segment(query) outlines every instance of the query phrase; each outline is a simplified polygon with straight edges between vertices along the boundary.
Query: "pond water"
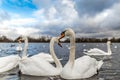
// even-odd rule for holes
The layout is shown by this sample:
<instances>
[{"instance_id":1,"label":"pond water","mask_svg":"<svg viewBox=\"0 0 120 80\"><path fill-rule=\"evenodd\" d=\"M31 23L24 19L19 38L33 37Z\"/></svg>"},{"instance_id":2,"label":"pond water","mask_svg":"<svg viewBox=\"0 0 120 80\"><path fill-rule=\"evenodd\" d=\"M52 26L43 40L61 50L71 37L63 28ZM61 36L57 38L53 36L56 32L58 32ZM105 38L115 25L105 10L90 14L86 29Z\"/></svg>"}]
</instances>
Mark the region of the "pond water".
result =
<instances>
[{"instance_id":1,"label":"pond water","mask_svg":"<svg viewBox=\"0 0 120 80\"><path fill-rule=\"evenodd\" d=\"M112 48L112 55L108 57L110 57L110 59L104 60L104 63L102 67L99 71L99 73L90 78L86 79L80 79L83 80L120 80L120 63L119 65L120 59L120 43L112 43L111 50ZM58 76L59 77L39 77L23 75L21 76L16 75L18 74L18 67L16 68L11 70L7 72L0 74L0 80L64 80ZM105 51L107 51L107 48L106 43L76 43L76 58L80 57L84 55L83 51L88 50L92 48L99 48ZM28 55L31 56L37 54L41 52L43 52L47 54L49 54L49 43L29 43L28 51ZM16 55L20 54L16 51L16 47L19 45L16 43L0 43L0 57L12 55ZM62 43L63 47L64 48L59 47L56 43L55 46L55 52L58 58L62 58L63 60L61 62L64 67L64 64L68 61L69 57L68 59L69 53L69 43ZM96 58L98 60L104 59L107 56L90 56ZM24 46L23 42L22 44L22 48Z\"/></svg>"}]
</instances>

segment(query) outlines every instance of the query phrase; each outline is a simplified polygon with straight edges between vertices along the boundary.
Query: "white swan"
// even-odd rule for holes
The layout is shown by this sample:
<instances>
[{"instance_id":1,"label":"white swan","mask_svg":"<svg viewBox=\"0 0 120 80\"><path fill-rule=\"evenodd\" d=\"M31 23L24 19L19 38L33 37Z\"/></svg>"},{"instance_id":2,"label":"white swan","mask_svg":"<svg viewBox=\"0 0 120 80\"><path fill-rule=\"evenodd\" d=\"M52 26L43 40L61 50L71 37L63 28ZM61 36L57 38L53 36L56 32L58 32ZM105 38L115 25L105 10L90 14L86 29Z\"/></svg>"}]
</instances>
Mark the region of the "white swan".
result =
<instances>
[{"instance_id":1,"label":"white swan","mask_svg":"<svg viewBox=\"0 0 120 80\"><path fill-rule=\"evenodd\" d=\"M16 67L17 66L18 66L20 58L18 55L9 55L11 56L0 57L0 73L2 73L10 70Z\"/></svg>"},{"instance_id":2,"label":"white swan","mask_svg":"<svg viewBox=\"0 0 120 80\"><path fill-rule=\"evenodd\" d=\"M18 65L20 58L18 55L9 55L11 56L0 57L0 73L2 73L10 70L14 68Z\"/></svg>"},{"instance_id":3,"label":"white swan","mask_svg":"<svg viewBox=\"0 0 120 80\"><path fill-rule=\"evenodd\" d=\"M54 63L54 58L53 60L52 56L48 53L41 52L35 55L34 56L34 57L39 58L41 58L51 63ZM18 40L20 44L22 39L23 40L25 41L25 45L24 50L25 48L23 56L24 57L28 56L26 50L27 52L28 44L28 38L25 36L22 37ZM61 60L62 60L62 58L58 59Z\"/></svg>"},{"instance_id":4,"label":"white swan","mask_svg":"<svg viewBox=\"0 0 120 80\"><path fill-rule=\"evenodd\" d=\"M75 60L75 34L73 30L69 28L67 29L61 33L61 35L60 39L64 37L65 36L69 36L70 38L70 54L68 62L66 64L62 70L61 74L59 75L63 78L66 79L77 79L88 78L92 76L97 73L97 69L98 71L101 67L103 63L103 61L98 61L95 59L88 56L84 56L79 58Z\"/></svg>"},{"instance_id":5,"label":"white swan","mask_svg":"<svg viewBox=\"0 0 120 80\"><path fill-rule=\"evenodd\" d=\"M50 44L50 52L55 62L56 66L55 68L53 65L52 65L47 61L39 57L34 56L30 57L25 56L27 52L26 47L27 49L28 44L25 44L25 46L24 50L23 57L20 62L19 64L19 68L22 73L23 74L37 76L52 76L59 75L62 69L62 66L60 62L57 58L54 52L54 48L53 45L54 47L54 42L57 42L58 44L58 38L55 38L55 37L51 39ZM27 42L25 39L25 43Z\"/></svg>"},{"instance_id":6,"label":"white swan","mask_svg":"<svg viewBox=\"0 0 120 80\"><path fill-rule=\"evenodd\" d=\"M22 51L21 43L22 42L18 40L18 46L16 47L16 51Z\"/></svg>"},{"instance_id":7,"label":"white swan","mask_svg":"<svg viewBox=\"0 0 120 80\"><path fill-rule=\"evenodd\" d=\"M104 51L100 49L96 48L91 49L86 52L84 52L85 54L90 55L111 55L112 53L111 48L110 44L111 46L111 41L109 39L107 42L107 52Z\"/></svg>"}]
</instances>

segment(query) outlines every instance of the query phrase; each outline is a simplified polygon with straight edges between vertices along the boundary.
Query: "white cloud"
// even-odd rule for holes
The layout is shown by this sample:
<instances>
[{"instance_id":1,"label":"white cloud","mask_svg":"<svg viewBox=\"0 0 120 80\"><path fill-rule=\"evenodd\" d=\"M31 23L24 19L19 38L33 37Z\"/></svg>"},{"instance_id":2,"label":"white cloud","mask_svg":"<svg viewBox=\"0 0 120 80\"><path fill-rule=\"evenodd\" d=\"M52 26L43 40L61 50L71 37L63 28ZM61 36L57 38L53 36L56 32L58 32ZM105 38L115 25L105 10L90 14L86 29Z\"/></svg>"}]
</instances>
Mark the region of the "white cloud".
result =
<instances>
[{"instance_id":1,"label":"white cloud","mask_svg":"<svg viewBox=\"0 0 120 80\"><path fill-rule=\"evenodd\" d=\"M22 18L20 15L16 14L17 15L10 13L11 19L7 20L1 19L2 21L2 23L0 23L0 34L4 35L8 37L15 38L21 35L29 35L38 33L40 30L36 28L33 27L38 23L38 20L34 18ZM15 17L12 17L13 16Z\"/></svg>"},{"instance_id":2,"label":"white cloud","mask_svg":"<svg viewBox=\"0 0 120 80\"><path fill-rule=\"evenodd\" d=\"M85 24L84 25L85 28L81 30L81 29L79 29L81 27L76 28L79 30L80 33L77 34L77 36L88 37L119 37L120 35L119 36L120 32L120 23L119 25L120 21L120 17L119 19L120 15L120 3L117 3L115 4L109 8L104 10L105 11L103 11L99 13L94 16L84 15L85 16L81 17L81 21L82 19L83 21L84 22L80 21L81 24ZM80 30L81 31L83 32L81 34ZM85 32L86 31L88 32Z\"/></svg>"},{"instance_id":3,"label":"white cloud","mask_svg":"<svg viewBox=\"0 0 120 80\"><path fill-rule=\"evenodd\" d=\"M106 10L98 14L95 14L97 15L90 17L92 16L87 16L83 17L83 19L85 23L84 24L88 25L90 27L99 27L100 24L108 17L111 12L111 10Z\"/></svg>"},{"instance_id":4,"label":"white cloud","mask_svg":"<svg viewBox=\"0 0 120 80\"><path fill-rule=\"evenodd\" d=\"M48 8L42 8L41 10L41 8L38 10L34 12L33 11L33 15L34 15L41 20L38 20L41 22L37 25L42 24L45 26L48 26L49 29L49 26L57 25L58 23L58 25L61 24L61 27L67 25L73 25L76 20L79 19L78 13L77 12L74 8L74 2L69 0L59 0L59 1L55 3L57 4L53 4Z\"/></svg>"},{"instance_id":5,"label":"white cloud","mask_svg":"<svg viewBox=\"0 0 120 80\"><path fill-rule=\"evenodd\" d=\"M45 9L40 9L35 11L34 11L32 15L36 17L36 18L43 19L41 21L45 19L45 14L44 16Z\"/></svg>"},{"instance_id":6,"label":"white cloud","mask_svg":"<svg viewBox=\"0 0 120 80\"><path fill-rule=\"evenodd\" d=\"M0 34L3 35L4 35L10 38L14 38L13 39L21 35L26 35L27 36L35 34L39 32L40 32L40 30L35 28L27 27L11 27L1 28L0 26Z\"/></svg>"},{"instance_id":7,"label":"white cloud","mask_svg":"<svg viewBox=\"0 0 120 80\"><path fill-rule=\"evenodd\" d=\"M41 30L29 27L25 28L26 27L17 27L19 28L14 28L16 29L16 33L19 35L29 35L39 32Z\"/></svg>"},{"instance_id":8,"label":"white cloud","mask_svg":"<svg viewBox=\"0 0 120 80\"><path fill-rule=\"evenodd\" d=\"M114 4L114 5L110 10L108 13L108 15L104 20L101 25L101 27L105 27L115 29L113 28L118 28L120 30L119 26L120 28L120 23L119 25L120 21L120 17L119 19L120 15L120 3L116 3L118 4Z\"/></svg>"},{"instance_id":9,"label":"white cloud","mask_svg":"<svg viewBox=\"0 0 120 80\"><path fill-rule=\"evenodd\" d=\"M10 28L0 28L0 34L3 35L4 35L10 38L14 39L19 36L22 35L28 36L36 34L38 31L39 33L39 29L37 29L29 27L25 28L26 27L14 27Z\"/></svg>"},{"instance_id":10,"label":"white cloud","mask_svg":"<svg viewBox=\"0 0 120 80\"><path fill-rule=\"evenodd\" d=\"M46 12L46 18L52 20L50 19L55 19L57 17L55 17L57 13L57 9L56 11L55 7L50 7L48 11L48 15Z\"/></svg>"},{"instance_id":11,"label":"white cloud","mask_svg":"<svg viewBox=\"0 0 120 80\"><path fill-rule=\"evenodd\" d=\"M34 24L38 22L34 19L32 18L21 18L17 19L12 19L8 21L5 21L0 25L6 27L11 27L16 26L14 27L22 26L26 26L26 27Z\"/></svg>"},{"instance_id":12,"label":"white cloud","mask_svg":"<svg viewBox=\"0 0 120 80\"><path fill-rule=\"evenodd\" d=\"M11 18L9 14L5 11L0 9L0 23L4 22L2 21L10 20Z\"/></svg>"}]
</instances>

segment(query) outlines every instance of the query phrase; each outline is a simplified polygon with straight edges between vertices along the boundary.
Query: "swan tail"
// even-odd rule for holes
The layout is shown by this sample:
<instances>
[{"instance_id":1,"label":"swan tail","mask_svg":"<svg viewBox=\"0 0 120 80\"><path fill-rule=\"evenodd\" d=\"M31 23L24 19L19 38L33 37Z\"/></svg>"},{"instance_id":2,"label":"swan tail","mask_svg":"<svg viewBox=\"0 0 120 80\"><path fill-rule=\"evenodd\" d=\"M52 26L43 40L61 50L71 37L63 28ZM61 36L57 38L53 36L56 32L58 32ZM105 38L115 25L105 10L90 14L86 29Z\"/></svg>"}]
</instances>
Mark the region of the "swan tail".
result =
<instances>
[{"instance_id":1,"label":"swan tail","mask_svg":"<svg viewBox=\"0 0 120 80\"><path fill-rule=\"evenodd\" d=\"M102 59L101 61L97 61L97 69L99 70L103 64L104 63Z\"/></svg>"}]
</instances>

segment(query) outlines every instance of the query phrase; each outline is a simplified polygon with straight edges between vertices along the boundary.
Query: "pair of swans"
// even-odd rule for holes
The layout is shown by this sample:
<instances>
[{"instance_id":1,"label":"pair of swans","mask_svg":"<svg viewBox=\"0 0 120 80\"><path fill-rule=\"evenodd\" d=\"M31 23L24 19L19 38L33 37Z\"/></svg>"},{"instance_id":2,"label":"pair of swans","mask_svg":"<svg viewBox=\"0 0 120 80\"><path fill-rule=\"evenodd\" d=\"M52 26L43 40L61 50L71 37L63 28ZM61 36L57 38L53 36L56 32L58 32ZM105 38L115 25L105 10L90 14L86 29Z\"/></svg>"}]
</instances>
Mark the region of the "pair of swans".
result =
<instances>
[{"instance_id":1,"label":"pair of swans","mask_svg":"<svg viewBox=\"0 0 120 80\"><path fill-rule=\"evenodd\" d=\"M107 42L107 52L104 51L100 49L96 48L91 49L86 52L85 53L85 54L90 55L111 55L112 53L111 48L110 44L111 46L111 41L109 39Z\"/></svg>"},{"instance_id":2,"label":"pair of swans","mask_svg":"<svg viewBox=\"0 0 120 80\"><path fill-rule=\"evenodd\" d=\"M0 73L2 73L10 70L14 68L19 65L19 67L22 73L28 75L43 76L44 74L44 73L42 74L45 65L46 63L49 64L49 65L47 65L45 66L49 66L50 65L50 63L48 62L53 61L54 61L51 56L47 56L49 55L43 53L41 54L42 53L33 56L31 57L27 57L27 56L26 52L27 54L28 41L27 37L24 37L25 43L24 50L22 55L22 59L21 57L17 55L13 55L2 57L0 59ZM51 40L51 44L50 49L55 49L51 47L53 46L51 45L54 45L54 42L57 42L57 38L54 38ZM39 73L40 70L41 69L41 71L42 71L41 74L36 74ZM52 67L52 65L51 65L51 69L54 70ZM54 52L54 50L51 50L51 52ZM38 72L38 70L37 70L39 68L40 68ZM31 71L32 69L33 71L33 72ZM49 74L52 75L54 74ZM58 61L57 63L59 63Z\"/></svg>"}]
</instances>

